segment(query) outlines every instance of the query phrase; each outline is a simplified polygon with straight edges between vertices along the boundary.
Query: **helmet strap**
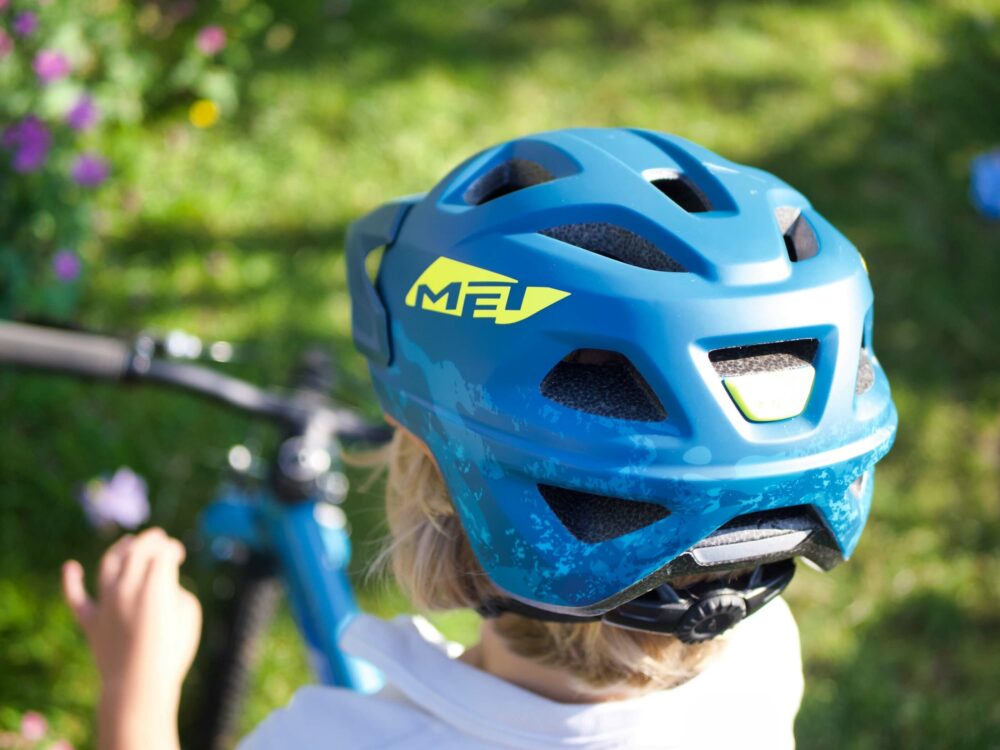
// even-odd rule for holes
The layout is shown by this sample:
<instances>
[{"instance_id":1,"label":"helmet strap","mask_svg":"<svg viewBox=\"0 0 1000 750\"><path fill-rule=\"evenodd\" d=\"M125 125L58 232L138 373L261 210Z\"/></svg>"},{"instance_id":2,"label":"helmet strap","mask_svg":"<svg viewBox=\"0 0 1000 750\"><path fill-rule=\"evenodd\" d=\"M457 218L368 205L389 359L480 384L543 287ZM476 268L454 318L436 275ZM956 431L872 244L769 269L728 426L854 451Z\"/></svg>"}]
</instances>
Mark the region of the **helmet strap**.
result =
<instances>
[{"instance_id":1,"label":"helmet strap","mask_svg":"<svg viewBox=\"0 0 1000 750\"><path fill-rule=\"evenodd\" d=\"M492 599L476 608L483 618L495 618L507 612L542 621L569 622L591 622L602 621L615 626L639 631L674 635L684 643L695 643L709 640L725 632L780 594L790 582L794 574L794 561L790 559L760 565L733 581L707 581L679 589L663 584L613 609L598 615L581 615L550 611L509 598Z\"/></svg>"}]
</instances>

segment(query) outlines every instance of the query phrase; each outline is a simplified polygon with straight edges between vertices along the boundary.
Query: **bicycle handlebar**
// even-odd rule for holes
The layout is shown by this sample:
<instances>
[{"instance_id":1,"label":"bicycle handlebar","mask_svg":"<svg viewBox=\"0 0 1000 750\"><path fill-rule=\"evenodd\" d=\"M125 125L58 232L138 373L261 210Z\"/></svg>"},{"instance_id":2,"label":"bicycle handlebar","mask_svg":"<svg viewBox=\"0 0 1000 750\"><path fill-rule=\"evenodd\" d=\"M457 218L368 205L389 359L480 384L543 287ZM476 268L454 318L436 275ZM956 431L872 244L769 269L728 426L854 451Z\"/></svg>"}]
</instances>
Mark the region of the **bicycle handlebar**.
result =
<instances>
[{"instance_id":1,"label":"bicycle handlebar","mask_svg":"<svg viewBox=\"0 0 1000 750\"><path fill-rule=\"evenodd\" d=\"M70 372L93 377L112 379L121 379L127 374L131 357L130 349L125 343L116 339L99 335L78 333L25 324L0 322L0 361L42 369Z\"/></svg>"},{"instance_id":2,"label":"bicycle handlebar","mask_svg":"<svg viewBox=\"0 0 1000 750\"><path fill-rule=\"evenodd\" d=\"M245 412L279 420L294 420L302 415L303 410L301 406L294 407L291 400L244 381L201 366L165 361L143 359L131 365L127 373L128 379L142 380L205 396Z\"/></svg>"},{"instance_id":3,"label":"bicycle handlebar","mask_svg":"<svg viewBox=\"0 0 1000 750\"><path fill-rule=\"evenodd\" d=\"M116 381L144 381L198 394L245 412L286 424L304 425L316 418L324 421L338 437L369 442L384 442L391 435L391 427L368 424L350 410L333 408L312 398L285 396L203 366L158 360L136 353L123 341L109 337L12 322L0 322L0 362L65 373Z\"/></svg>"}]
</instances>

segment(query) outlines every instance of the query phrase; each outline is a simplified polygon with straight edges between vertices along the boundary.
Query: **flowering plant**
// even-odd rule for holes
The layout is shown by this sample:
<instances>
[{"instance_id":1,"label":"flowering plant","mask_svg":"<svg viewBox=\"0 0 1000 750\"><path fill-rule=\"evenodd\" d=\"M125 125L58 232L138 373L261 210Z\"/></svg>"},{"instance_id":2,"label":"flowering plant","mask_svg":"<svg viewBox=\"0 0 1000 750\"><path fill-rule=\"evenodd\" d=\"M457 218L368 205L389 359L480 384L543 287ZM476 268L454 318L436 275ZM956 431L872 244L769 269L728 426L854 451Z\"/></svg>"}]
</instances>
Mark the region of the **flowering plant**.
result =
<instances>
[{"instance_id":1,"label":"flowering plant","mask_svg":"<svg viewBox=\"0 0 1000 750\"><path fill-rule=\"evenodd\" d=\"M49 723L43 715L35 711L28 711L21 718L19 732L0 732L0 748L9 748L13 750L73 750L72 745L64 739L52 739L49 735ZM0 0L1 5L4 0Z\"/></svg>"},{"instance_id":2,"label":"flowering plant","mask_svg":"<svg viewBox=\"0 0 1000 750\"><path fill-rule=\"evenodd\" d=\"M83 13L73 0L0 0L0 173L0 318L69 318L73 312L89 257L97 257L93 205L100 189L116 172L104 153L111 125L118 129L132 127L151 117L168 116L183 102L191 127L210 127L237 108L245 75L252 62L251 46L259 39L270 52L281 52L295 36L289 26L273 23L272 10L261 0L230 0L200 4L193 0L94 0Z\"/></svg>"},{"instance_id":3,"label":"flowering plant","mask_svg":"<svg viewBox=\"0 0 1000 750\"><path fill-rule=\"evenodd\" d=\"M0 102L0 315L6 317L35 314L66 317L72 309L82 268L78 251L89 230L86 190L99 186L95 180L86 185L73 178L72 163L79 143L87 141L99 118L97 105L81 83L72 77L74 67L84 64L80 47L67 38L54 35L39 15L49 7L29 8L0 0L0 89L5 93Z\"/></svg>"}]
</instances>

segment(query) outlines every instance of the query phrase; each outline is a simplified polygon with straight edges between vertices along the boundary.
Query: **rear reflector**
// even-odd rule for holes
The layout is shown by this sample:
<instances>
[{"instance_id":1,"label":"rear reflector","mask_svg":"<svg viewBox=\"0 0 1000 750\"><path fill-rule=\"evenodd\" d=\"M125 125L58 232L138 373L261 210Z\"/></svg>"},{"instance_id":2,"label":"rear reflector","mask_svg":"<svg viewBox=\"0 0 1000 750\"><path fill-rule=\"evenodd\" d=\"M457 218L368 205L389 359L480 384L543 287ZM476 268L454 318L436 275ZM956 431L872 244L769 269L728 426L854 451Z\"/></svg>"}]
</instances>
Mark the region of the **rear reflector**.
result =
<instances>
[{"instance_id":1,"label":"rear reflector","mask_svg":"<svg viewBox=\"0 0 1000 750\"><path fill-rule=\"evenodd\" d=\"M755 422L768 422L786 419L797 416L804 410L809 398L814 380L815 372L811 364L799 368L779 371L753 373L723 378L725 387L744 416L749 420Z\"/></svg>"}]
</instances>

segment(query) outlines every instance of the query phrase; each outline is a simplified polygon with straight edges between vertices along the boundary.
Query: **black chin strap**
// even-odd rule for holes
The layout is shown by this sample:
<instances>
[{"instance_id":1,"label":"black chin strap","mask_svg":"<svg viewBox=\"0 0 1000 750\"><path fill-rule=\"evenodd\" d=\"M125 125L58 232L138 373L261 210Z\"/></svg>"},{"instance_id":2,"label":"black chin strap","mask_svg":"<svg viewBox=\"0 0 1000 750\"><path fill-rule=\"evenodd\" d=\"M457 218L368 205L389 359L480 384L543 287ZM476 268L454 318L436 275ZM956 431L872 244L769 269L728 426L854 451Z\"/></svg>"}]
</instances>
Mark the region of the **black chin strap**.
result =
<instances>
[{"instance_id":1,"label":"black chin strap","mask_svg":"<svg viewBox=\"0 0 1000 750\"><path fill-rule=\"evenodd\" d=\"M476 609L483 618L495 618L507 612L538 620L561 622L590 622L603 621L609 624L634 630L673 635L686 644L710 640L726 631L776 597L790 582L794 574L794 561L789 559L761 565L734 581L708 581L679 590L664 584L616 608L599 615L578 615L553 612L507 598L490 600Z\"/></svg>"}]
</instances>

